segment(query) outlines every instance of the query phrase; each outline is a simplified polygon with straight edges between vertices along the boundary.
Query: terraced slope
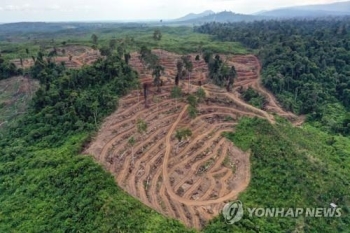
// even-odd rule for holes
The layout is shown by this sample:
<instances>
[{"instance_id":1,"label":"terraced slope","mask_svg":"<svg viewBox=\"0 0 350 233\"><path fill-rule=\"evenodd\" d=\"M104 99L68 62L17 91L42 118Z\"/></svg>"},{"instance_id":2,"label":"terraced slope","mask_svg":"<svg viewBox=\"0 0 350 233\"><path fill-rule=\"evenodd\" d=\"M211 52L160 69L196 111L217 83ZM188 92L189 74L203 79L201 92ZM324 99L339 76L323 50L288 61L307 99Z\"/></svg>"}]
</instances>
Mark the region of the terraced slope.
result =
<instances>
[{"instance_id":1,"label":"terraced slope","mask_svg":"<svg viewBox=\"0 0 350 233\"><path fill-rule=\"evenodd\" d=\"M245 190L249 184L250 178L250 170L249 153L245 153L223 137L222 133L226 131L232 131L240 118L244 116L267 119L270 123L274 124L273 112L296 122L300 122L300 118L281 109L273 96L261 87L259 83L260 64L257 58L251 55L243 56L226 56L225 59L229 65L235 65L238 75L233 92L229 93L207 81L207 67L204 61L193 61L194 69L190 79L181 80L180 85L184 93L193 93L198 89L200 80L207 95L206 101L198 106L199 114L197 118L191 121L187 112L188 104L183 100L178 101L170 98L170 91L174 84L174 77L176 73L176 61L181 56L163 51L155 50L165 68L161 93L156 93L156 87L151 88L148 100L147 109L141 91L134 91L120 101L120 106L118 110L106 119L96 138L86 150L87 154L93 155L95 159L114 175L116 181L123 189L152 208L170 217L177 218L189 227L201 228L206 222L220 213L225 202L236 199L239 193ZM252 87L267 97L268 103L266 107L267 111L255 108L241 100L236 89ZM140 82L145 83L152 83L150 72L144 69L136 53L132 55L130 63L140 74ZM191 129L193 135L186 141L179 143L175 137L176 130L185 127ZM138 119L144 120L148 125L147 133L142 135L137 132L136 123ZM136 143L133 147L128 143L129 137L135 137Z\"/></svg>"}]
</instances>

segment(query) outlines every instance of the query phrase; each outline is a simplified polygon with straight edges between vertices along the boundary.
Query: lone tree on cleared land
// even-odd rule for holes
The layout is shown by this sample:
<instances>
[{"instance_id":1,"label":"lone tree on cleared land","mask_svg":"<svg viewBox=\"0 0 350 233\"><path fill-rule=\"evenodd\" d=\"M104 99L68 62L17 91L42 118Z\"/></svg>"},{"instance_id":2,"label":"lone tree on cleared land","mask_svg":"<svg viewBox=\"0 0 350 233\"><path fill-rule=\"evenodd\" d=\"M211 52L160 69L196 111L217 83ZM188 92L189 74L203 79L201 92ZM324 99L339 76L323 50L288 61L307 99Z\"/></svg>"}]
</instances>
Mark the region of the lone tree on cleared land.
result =
<instances>
[{"instance_id":1,"label":"lone tree on cleared land","mask_svg":"<svg viewBox=\"0 0 350 233\"><path fill-rule=\"evenodd\" d=\"M145 62L146 58L147 57L150 52L151 54L151 52L146 46L142 46L140 49L140 53L139 51L140 55L139 58L141 63L145 66Z\"/></svg>"},{"instance_id":2,"label":"lone tree on cleared land","mask_svg":"<svg viewBox=\"0 0 350 233\"><path fill-rule=\"evenodd\" d=\"M192 120L196 118L198 114L197 108L198 102L197 97L193 95L189 95L187 98L187 100L190 106L187 109L189 115L191 119L191 123L192 121Z\"/></svg>"},{"instance_id":3,"label":"lone tree on cleared land","mask_svg":"<svg viewBox=\"0 0 350 233\"><path fill-rule=\"evenodd\" d=\"M161 83L161 76L164 71L164 67L158 64L157 66L156 64L153 68L152 76L154 77L154 83L157 87L157 92L159 92L162 90L160 89Z\"/></svg>"},{"instance_id":4,"label":"lone tree on cleared land","mask_svg":"<svg viewBox=\"0 0 350 233\"><path fill-rule=\"evenodd\" d=\"M193 65L192 61L191 61L189 56L183 56L182 59L183 63L185 68L188 73L188 92L190 92L190 81L191 73L193 70Z\"/></svg>"},{"instance_id":5,"label":"lone tree on cleared land","mask_svg":"<svg viewBox=\"0 0 350 233\"><path fill-rule=\"evenodd\" d=\"M132 164L134 164L134 146L136 142L135 138L133 136L129 138L128 143L131 147L132 151Z\"/></svg>"},{"instance_id":6,"label":"lone tree on cleared land","mask_svg":"<svg viewBox=\"0 0 350 233\"><path fill-rule=\"evenodd\" d=\"M140 134L142 139L143 139L144 135L147 131L148 126L146 122L144 120L140 119L138 119L137 122L137 130L139 134ZM144 148L142 146L142 152Z\"/></svg>"},{"instance_id":7,"label":"lone tree on cleared land","mask_svg":"<svg viewBox=\"0 0 350 233\"><path fill-rule=\"evenodd\" d=\"M145 104L146 109L148 105L147 104L148 92L149 84L148 83L144 83L143 85L143 89Z\"/></svg>"},{"instance_id":8,"label":"lone tree on cleared land","mask_svg":"<svg viewBox=\"0 0 350 233\"><path fill-rule=\"evenodd\" d=\"M130 53L125 53L124 55L124 59L127 65L128 63L129 65L129 62L131 58L131 57Z\"/></svg>"},{"instance_id":9,"label":"lone tree on cleared land","mask_svg":"<svg viewBox=\"0 0 350 233\"><path fill-rule=\"evenodd\" d=\"M96 34L92 34L91 38L94 45L97 46L98 42L98 38Z\"/></svg>"},{"instance_id":10,"label":"lone tree on cleared land","mask_svg":"<svg viewBox=\"0 0 350 233\"><path fill-rule=\"evenodd\" d=\"M175 78L175 85L178 86L180 78L181 80L183 76L183 66L184 66L182 61L180 60L178 60L177 63L177 74Z\"/></svg>"},{"instance_id":11,"label":"lone tree on cleared land","mask_svg":"<svg viewBox=\"0 0 350 233\"><path fill-rule=\"evenodd\" d=\"M188 106L188 113L191 119L191 124L192 122L192 120L196 118L198 114L198 112L196 108L192 106Z\"/></svg>"},{"instance_id":12,"label":"lone tree on cleared land","mask_svg":"<svg viewBox=\"0 0 350 233\"><path fill-rule=\"evenodd\" d=\"M187 100L190 106L195 107L197 107L198 101L197 103L197 98L193 95L189 95L187 98Z\"/></svg>"},{"instance_id":13,"label":"lone tree on cleared land","mask_svg":"<svg viewBox=\"0 0 350 233\"><path fill-rule=\"evenodd\" d=\"M172 88L171 93L171 98L175 98L176 102L176 109L177 107L178 98L181 98L182 94L182 91L180 87L176 86Z\"/></svg>"},{"instance_id":14,"label":"lone tree on cleared land","mask_svg":"<svg viewBox=\"0 0 350 233\"><path fill-rule=\"evenodd\" d=\"M206 97L206 94L203 88L201 86L196 92L195 94L198 99L198 102L202 102Z\"/></svg>"},{"instance_id":15,"label":"lone tree on cleared land","mask_svg":"<svg viewBox=\"0 0 350 233\"><path fill-rule=\"evenodd\" d=\"M237 76L237 74L236 70L234 66L232 66L229 72L228 79L227 91L229 92L232 91L234 82L234 80Z\"/></svg>"},{"instance_id":16,"label":"lone tree on cleared land","mask_svg":"<svg viewBox=\"0 0 350 233\"><path fill-rule=\"evenodd\" d=\"M182 129L176 130L175 136L178 141L178 143L176 149L176 153L178 152L178 148L180 143L181 143L183 139L187 139L187 138L192 136L192 131L190 129L186 128Z\"/></svg>"}]
</instances>

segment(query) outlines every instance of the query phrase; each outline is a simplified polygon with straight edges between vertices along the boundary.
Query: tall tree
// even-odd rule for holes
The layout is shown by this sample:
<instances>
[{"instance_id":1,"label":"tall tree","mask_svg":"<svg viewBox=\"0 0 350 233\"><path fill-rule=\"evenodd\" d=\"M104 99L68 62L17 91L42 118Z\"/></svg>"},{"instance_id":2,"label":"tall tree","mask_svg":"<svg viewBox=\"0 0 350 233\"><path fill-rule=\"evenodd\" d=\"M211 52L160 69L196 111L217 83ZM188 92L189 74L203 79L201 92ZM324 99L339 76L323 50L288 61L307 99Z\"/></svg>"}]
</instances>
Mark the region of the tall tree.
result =
<instances>
[{"instance_id":1,"label":"tall tree","mask_svg":"<svg viewBox=\"0 0 350 233\"><path fill-rule=\"evenodd\" d=\"M98 42L98 38L96 34L92 34L91 38L94 45L97 46Z\"/></svg>"},{"instance_id":2,"label":"tall tree","mask_svg":"<svg viewBox=\"0 0 350 233\"><path fill-rule=\"evenodd\" d=\"M143 91L145 103L145 107L147 108L148 106L147 102L148 98L148 94L149 84L148 83L144 83L143 86Z\"/></svg>"},{"instance_id":3,"label":"tall tree","mask_svg":"<svg viewBox=\"0 0 350 233\"><path fill-rule=\"evenodd\" d=\"M197 107L198 103L196 96L192 95L189 95L187 98L187 100L190 106Z\"/></svg>"},{"instance_id":4,"label":"tall tree","mask_svg":"<svg viewBox=\"0 0 350 233\"><path fill-rule=\"evenodd\" d=\"M177 86L176 86L172 88L171 91L171 98L174 98L176 101L176 109L177 107L178 98L181 98L182 94L181 88Z\"/></svg>"},{"instance_id":5,"label":"tall tree","mask_svg":"<svg viewBox=\"0 0 350 233\"><path fill-rule=\"evenodd\" d=\"M155 29L157 30L154 30L153 37L154 40L158 42L159 41L161 40L162 36L161 31L159 29Z\"/></svg>"},{"instance_id":6,"label":"tall tree","mask_svg":"<svg viewBox=\"0 0 350 233\"><path fill-rule=\"evenodd\" d=\"M191 119L191 123L193 118L194 120L197 117L198 113L197 107L198 103L198 101L197 97L193 95L189 95L187 98L187 100L189 104L188 108L187 109L189 115Z\"/></svg>"},{"instance_id":7,"label":"tall tree","mask_svg":"<svg viewBox=\"0 0 350 233\"><path fill-rule=\"evenodd\" d=\"M148 125L144 120L140 119L138 119L137 122L137 130L139 134L140 134L142 139L143 139L145 134L147 133ZM142 146L142 152L144 148Z\"/></svg>"},{"instance_id":8,"label":"tall tree","mask_svg":"<svg viewBox=\"0 0 350 233\"><path fill-rule=\"evenodd\" d=\"M126 53L125 52L124 57L126 64L129 64L129 62L131 58L131 57L130 53Z\"/></svg>"},{"instance_id":9,"label":"tall tree","mask_svg":"<svg viewBox=\"0 0 350 233\"><path fill-rule=\"evenodd\" d=\"M184 66L188 74L188 91L190 94L190 81L191 73L193 70L193 64L191 60L191 57L189 56L183 56L182 59Z\"/></svg>"},{"instance_id":10,"label":"tall tree","mask_svg":"<svg viewBox=\"0 0 350 233\"><path fill-rule=\"evenodd\" d=\"M140 49L140 58L141 62L144 62L145 59L151 52L152 51L145 46L142 46Z\"/></svg>"},{"instance_id":11,"label":"tall tree","mask_svg":"<svg viewBox=\"0 0 350 233\"><path fill-rule=\"evenodd\" d=\"M22 69L23 67L23 59L24 58L20 57L20 62Z\"/></svg>"},{"instance_id":12,"label":"tall tree","mask_svg":"<svg viewBox=\"0 0 350 233\"><path fill-rule=\"evenodd\" d=\"M192 120L196 118L198 114L198 111L196 107L192 106L188 106L188 113L190 117L192 123Z\"/></svg>"},{"instance_id":13,"label":"tall tree","mask_svg":"<svg viewBox=\"0 0 350 233\"><path fill-rule=\"evenodd\" d=\"M157 87L157 91L159 92L161 91L160 87L162 82L161 80L161 76L164 71L164 67L158 64L159 65L154 66L153 69L152 75L154 78L154 83Z\"/></svg>"},{"instance_id":14,"label":"tall tree","mask_svg":"<svg viewBox=\"0 0 350 233\"><path fill-rule=\"evenodd\" d=\"M176 130L175 136L178 141L176 148L176 153L178 152L178 148L180 143L181 143L183 139L187 139L187 138L192 136L192 131L190 129L186 128L182 129L180 129Z\"/></svg>"},{"instance_id":15,"label":"tall tree","mask_svg":"<svg viewBox=\"0 0 350 233\"><path fill-rule=\"evenodd\" d=\"M183 66L184 66L182 61L180 60L178 60L177 63L177 74L175 78L175 85L178 86L179 84L179 80L182 79L183 71Z\"/></svg>"},{"instance_id":16,"label":"tall tree","mask_svg":"<svg viewBox=\"0 0 350 233\"><path fill-rule=\"evenodd\" d=\"M195 94L198 99L198 102L202 102L206 97L206 93L202 87L200 87L196 92Z\"/></svg>"},{"instance_id":17,"label":"tall tree","mask_svg":"<svg viewBox=\"0 0 350 233\"><path fill-rule=\"evenodd\" d=\"M211 51L207 50L205 52L204 50L203 57L204 60L208 65L212 59L213 53Z\"/></svg>"},{"instance_id":18,"label":"tall tree","mask_svg":"<svg viewBox=\"0 0 350 233\"><path fill-rule=\"evenodd\" d=\"M234 79L237 77L237 73L235 68L236 67L232 66L229 72L228 79L227 90L228 92L232 91L234 83Z\"/></svg>"},{"instance_id":19,"label":"tall tree","mask_svg":"<svg viewBox=\"0 0 350 233\"><path fill-rule=\"evenodd\" d=\"M98 125L97 127L98 113L99 105L98 101L96 101L92 103L91 107L93 111L93 114L95 126L97 129Z\"/></svg>"}]
</instances>

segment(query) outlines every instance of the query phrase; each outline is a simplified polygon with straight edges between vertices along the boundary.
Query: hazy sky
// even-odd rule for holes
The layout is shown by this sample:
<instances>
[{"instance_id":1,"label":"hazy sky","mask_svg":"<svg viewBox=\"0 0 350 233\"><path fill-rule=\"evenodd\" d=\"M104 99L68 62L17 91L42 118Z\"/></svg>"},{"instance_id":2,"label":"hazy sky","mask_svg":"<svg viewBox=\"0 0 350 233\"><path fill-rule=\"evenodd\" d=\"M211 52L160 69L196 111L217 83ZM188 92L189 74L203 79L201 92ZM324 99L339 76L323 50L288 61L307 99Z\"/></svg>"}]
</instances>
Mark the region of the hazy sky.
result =
<instances>
[{"instance_id":1,"label":"hazy sky","mask_svg":"<svg viewBox=\"0 0 350 233\"><path fill-rule=\"evenodd\" d=\"M336 0L267 0L269 1L258 0L165 0L73 0L0 0L0 22L37 21L46 21L107 20L129 20L152 19L171 19L180 17L190 12L199 13L205 10L212 10L216 12L226 10L241 13L253 13L258 11L296 5L336 2Z\"/></svg>"}]
</instances>

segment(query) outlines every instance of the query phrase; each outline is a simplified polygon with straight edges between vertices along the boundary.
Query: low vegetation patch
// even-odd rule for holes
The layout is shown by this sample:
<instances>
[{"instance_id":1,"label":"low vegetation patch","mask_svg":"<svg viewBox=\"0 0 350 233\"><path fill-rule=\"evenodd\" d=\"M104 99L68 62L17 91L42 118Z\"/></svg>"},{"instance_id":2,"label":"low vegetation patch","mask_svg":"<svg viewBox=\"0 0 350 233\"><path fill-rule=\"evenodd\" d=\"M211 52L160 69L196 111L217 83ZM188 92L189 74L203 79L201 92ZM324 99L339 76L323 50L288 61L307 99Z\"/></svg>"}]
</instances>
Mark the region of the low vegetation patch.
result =
<instances>
[{"instance_id":1,"label":"low vegetation patch","mask_svg":"<svg viewBox=\"0 0 350 233\"><path fill-rule=\"evenodd\" d=\"M254 208L329 208L331 203L336 203L341 208L342 216L338 218L267 218L249 217L249 214L245 214L242 220L234 225L227 225L220 216L207 227L205 232L293 232L301 228L304 232L346 232L350 221L350 206L348 173L350 169L349 138L338 136L332 136L310 126L303 128L295 128L283 121L272 126L264 120L243 118L240 122L235 132L225 135L238 146L245 150L251 150L252 178L249 188L238 198L243 202L245 207Z\"/></svg>"}]
</instances>

